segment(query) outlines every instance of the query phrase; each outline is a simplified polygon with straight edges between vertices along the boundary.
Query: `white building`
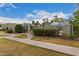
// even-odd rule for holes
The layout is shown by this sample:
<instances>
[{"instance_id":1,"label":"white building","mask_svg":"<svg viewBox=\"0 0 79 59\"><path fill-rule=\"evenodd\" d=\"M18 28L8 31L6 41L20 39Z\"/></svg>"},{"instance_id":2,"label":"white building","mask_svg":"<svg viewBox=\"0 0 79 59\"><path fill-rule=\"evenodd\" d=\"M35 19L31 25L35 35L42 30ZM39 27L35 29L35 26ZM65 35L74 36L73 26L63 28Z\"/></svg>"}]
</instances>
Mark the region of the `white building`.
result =
<instances>
[{"instance_id":1,"label":"white building","mask_svg":"<svg viewBox=\"0 0 79 59\"><path fill-rule=\"evenodd\" d=\"M3 30L13 30L15 33L15 26L18 24L16 23L4 23L6 24L1 24L1 25L0 29ZM28 27L27 28L28 24L26 23L22 24L21 24L26 30Z\"/></svg>"}]
</instances>

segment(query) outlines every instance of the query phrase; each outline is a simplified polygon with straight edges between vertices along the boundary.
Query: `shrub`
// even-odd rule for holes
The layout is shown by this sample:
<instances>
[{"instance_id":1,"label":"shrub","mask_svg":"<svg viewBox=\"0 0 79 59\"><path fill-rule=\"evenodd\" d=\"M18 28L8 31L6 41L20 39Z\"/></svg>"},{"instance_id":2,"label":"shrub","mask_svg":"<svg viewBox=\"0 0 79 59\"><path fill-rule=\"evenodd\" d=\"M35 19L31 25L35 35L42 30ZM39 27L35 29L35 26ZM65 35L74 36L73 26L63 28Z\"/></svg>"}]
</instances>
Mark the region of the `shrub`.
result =
<instances>
[{"instance_id":1,"label":"shrub","mask_svg":"<svg viewBox=\"0 0 79 59\"><path fill-rule=\"evenodd\" d=\"M11 30L6 30L7 33L13 33L13 31Z\"/></svg>"},{"instance_id":2,"label":"shrub","mask_svg":"<svg viewBox=\"0 0 79 59\"><path fill-rule=\"evenodd\" d=\"M63 33L63 38L66 39L76 39L77 37L77 35L76 34L72 34L68 35L65 33Z\"/></svg>"},{"instance_id":3,"label":"shrub","mask_svg":"<svg viewBox=\"0 0 79 59\"><path fill-rule=\"evenodd\" d=\"M20 33L24 32L23 31L23 29L22 25L19 24L15 26L15 32Z\"/></svg>"},{"instance_id":4,"label":"shrub","mask_svg":"<svg viewBox=\"0 0 79 59\"><path fill-rule=\"evenodd\" d=\"M72 39L76 39L77 38L76 34L72 34L68 36L70 37L68 38Z\"/></svg>"},{"instance_id":5,"label":"shrub","mask_svg":"<svg viewBox=\"0 0 79 59\"><path fill-rule=\"evenodd\" d=\"M2 31L5 31L5 29L2 29Z\"/></svg>"},{"instance_id":6,"label":"shrub","mask_svg":"<svg viewBox=\"0 0 79 59\"><path fill-rule=\"evenodd\" d=\"M50 36L54 37L58 36L59 32L58 30L46 29L33 29L33 31L34 35L41 36Z\"/></svg>"}]
</instances>

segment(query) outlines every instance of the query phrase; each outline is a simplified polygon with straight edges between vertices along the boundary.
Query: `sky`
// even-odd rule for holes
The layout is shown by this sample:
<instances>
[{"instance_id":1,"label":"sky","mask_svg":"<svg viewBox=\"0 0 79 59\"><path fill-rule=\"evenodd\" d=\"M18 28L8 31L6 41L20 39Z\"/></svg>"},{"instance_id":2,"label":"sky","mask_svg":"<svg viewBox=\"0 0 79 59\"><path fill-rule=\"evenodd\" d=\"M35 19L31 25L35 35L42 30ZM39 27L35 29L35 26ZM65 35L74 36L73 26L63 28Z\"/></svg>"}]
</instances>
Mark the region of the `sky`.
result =
<instances>
[{"instance_id":1,"label":"sky","mask_svg":"<svg viewBox=\"0 0 79 59\"><path fill-rule=\"evenodd\" d=\"M42 22L43 17L44 18L49 18L47 19L52 20L53 19L55 15L59 15L57 16L61 18L67 19L73 14L74 10L76 10L77 7L76 4L68 3L0 3L0 23L4 23L11 22L15 23L16 21L18 23L29 22L33 20L37 21Z\"/></svg>"}]
</instances>

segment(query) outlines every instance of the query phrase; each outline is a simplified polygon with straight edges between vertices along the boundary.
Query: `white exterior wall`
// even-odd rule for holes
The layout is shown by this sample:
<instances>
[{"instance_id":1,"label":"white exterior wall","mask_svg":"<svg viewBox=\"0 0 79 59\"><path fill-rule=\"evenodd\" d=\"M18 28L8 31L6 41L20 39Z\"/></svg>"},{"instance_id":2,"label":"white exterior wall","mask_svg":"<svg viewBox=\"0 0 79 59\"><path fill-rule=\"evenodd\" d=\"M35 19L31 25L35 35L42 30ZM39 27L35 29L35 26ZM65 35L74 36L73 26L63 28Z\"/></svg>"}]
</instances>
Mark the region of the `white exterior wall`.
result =
<instances>
[{"instance_id":1,"label":"white exterior wall","mask_svg":"<svg viewBox=\"0 0 79 59\"><path fill-rule=\"evenodd\" d=\"M8 30L12 30L15 31L15 28L16 24L6 23L8 24L3 24L1 25L2 29L5 29L5 31L8 27Z\"/></svg>"},{"instance_id":2,"label":"white exterior wall","mask_svg":"<svg viewBox=\"0 0 79 59\"><path fill-rule=\"evenodd\" d=\"M63 26L63 33L67 34L65 35L70 35L71 33L71 29L70 24L67 24Z\"/></svg>"}]
</instances>

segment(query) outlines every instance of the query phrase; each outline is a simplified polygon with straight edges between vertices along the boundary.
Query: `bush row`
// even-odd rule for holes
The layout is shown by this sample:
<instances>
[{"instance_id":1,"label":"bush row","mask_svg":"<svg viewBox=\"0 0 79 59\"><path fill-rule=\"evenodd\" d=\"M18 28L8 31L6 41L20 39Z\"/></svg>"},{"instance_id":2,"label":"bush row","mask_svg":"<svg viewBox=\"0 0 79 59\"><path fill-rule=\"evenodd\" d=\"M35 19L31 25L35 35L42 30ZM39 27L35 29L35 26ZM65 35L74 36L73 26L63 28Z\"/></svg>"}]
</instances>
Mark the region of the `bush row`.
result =
<instances>
[{"instance_id":1,"label":"bush row","mask_svg":"<svg viewBox=\"0 0 79 59\"><path fill-rule=\"evenodd\" d=\"M58 30L46 29L33 29L33 34L39 36L50 36L54 37L58 36L59 32Z\"/></svg>"},{"instance_id":2,"label":"bush row","mask_svg":"<svg viewBox=\"0 0 79 59\"><path fill-rule=\"evenodd\" d=\"M65 39L69 39L74 40L78 38L78 37L75 33L68 35L64 33L62 37Z\"/></svg>"},{"instance_id":3,"label":"bush row","mask_svg":"<svg viewBox=\"0 0 79 59\"><path fill-rule=\"evenodd\" d=\"M77 36L76 34L73 34L69 35L70 40L71 39L75 39L74 40L78 37Z\"/></svg>"},{"instance_id":4,"label":"bush row","mask_svg":"<svg viewBox=\"0 0 79 59\"><path fill-rule=\"evenodd\" d=\"M13 31L11 30L6 30L6 33L13 33Z\"/></svg>"}]
</instances>

